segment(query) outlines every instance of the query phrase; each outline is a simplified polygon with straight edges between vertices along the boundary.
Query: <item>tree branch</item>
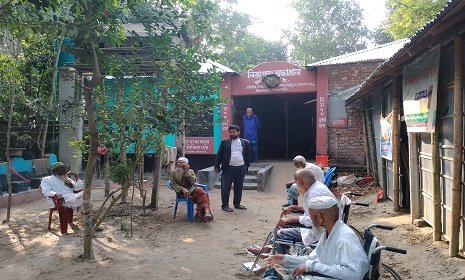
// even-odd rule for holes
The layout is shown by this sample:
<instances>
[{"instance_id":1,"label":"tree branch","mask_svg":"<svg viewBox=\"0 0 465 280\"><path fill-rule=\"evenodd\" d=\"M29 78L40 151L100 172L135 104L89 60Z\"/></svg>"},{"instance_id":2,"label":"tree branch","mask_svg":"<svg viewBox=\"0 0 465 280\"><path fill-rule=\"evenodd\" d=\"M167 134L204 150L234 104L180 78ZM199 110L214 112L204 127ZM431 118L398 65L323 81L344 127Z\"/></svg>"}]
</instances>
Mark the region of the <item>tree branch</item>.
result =
<instances>
[{"instance_id":1,"label":"tree branch","mask_svg":"<svg viewBox=\"0 0 465 280\"><path fill-rule=\"evenodd\" d=\"M0 11L4 9L5 9L5 7L12 3L14 0L9 0L9 1L1 6L0 7Z\"/></svg>"}]
</instances>

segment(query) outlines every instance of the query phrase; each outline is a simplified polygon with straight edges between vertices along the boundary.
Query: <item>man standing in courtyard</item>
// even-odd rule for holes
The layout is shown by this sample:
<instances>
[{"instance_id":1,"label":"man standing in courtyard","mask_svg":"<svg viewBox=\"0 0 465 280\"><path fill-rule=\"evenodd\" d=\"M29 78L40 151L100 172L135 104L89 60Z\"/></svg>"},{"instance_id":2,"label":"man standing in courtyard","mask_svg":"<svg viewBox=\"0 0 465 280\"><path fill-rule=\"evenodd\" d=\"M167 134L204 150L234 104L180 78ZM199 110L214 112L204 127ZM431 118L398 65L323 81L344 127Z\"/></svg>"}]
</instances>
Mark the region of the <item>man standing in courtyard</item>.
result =
<instances>
[{"instance_id":1,"label":"man standing in courtyard","mask_svg":"<svg viewBox=\"0 0 465 280\"><path fill-rule=\"evenodd\" d=\"M229 205L229 198L232 184L234 181L234 193L233 204L235 209L246 210L245 206L241 205L242 193L244 179L250 165L251 159L251 146L249 141L245 139L239 138L240 132L240 128L236 125L231 125L228 129L231 138L229 138L222 140L216 156L214 167L216 173L220 173L220 164L222 169L221 182L221 188L222 210L228 212L233 212Z\"/></svg>"},{"instance_id":2,"label":"man standing in courtyard","mask_svg":"<svg viewBox=\"0 0 465 280\"><path fill-rule=\"evenodd\" d=\"M253 114L252 108L247 108L246 110L246 114L242 117L244 133L244 138L250 141L251 145L252 157L252 162L257 162L258 158L258 129L260 128L260 124L258 118L255 114Z\"/></svg>"}]
</instances>

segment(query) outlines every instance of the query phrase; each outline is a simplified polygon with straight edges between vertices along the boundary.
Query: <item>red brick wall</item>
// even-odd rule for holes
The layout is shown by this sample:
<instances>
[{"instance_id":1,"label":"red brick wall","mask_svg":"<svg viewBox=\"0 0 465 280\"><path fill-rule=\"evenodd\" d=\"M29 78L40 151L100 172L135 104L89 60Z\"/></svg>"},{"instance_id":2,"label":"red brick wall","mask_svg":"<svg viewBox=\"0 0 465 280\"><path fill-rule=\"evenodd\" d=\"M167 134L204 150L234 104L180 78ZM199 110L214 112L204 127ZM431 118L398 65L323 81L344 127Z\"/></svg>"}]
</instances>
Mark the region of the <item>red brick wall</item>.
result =
<instances>
[{"instance_id":1,"label":"red brick wall","mask_svg":"<svg viewBox=\"0 0 465 280\"><path fill-rule=\"evenodd\" d=\"M339 165L365 165L365 150L364 145L362 103L358 101L346 106L348 118L348 128L332 128L328 127L328 153L330 162ZM356 63L328 66L328 88L330 93L341 91L362 83L374 70L381 62L365 62L361 63Z\"/></svg>"}]
</instances>

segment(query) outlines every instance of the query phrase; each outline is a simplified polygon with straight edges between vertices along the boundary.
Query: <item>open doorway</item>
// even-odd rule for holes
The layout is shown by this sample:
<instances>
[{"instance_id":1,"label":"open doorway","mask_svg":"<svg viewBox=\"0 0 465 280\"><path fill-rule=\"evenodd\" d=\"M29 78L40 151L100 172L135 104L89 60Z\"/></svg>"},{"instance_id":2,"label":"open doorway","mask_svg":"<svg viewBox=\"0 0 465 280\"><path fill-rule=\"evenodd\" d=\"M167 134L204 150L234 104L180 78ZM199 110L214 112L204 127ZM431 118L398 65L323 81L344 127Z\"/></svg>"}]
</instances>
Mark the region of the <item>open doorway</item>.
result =
<instances>
[{"instance_id":1,"label":"open doorway","mask_svg":"<svg viewBox=\"0 0 465 280\"><path fill-rule=\"evenodd\" d=\"M316 102L306 102L316 99L316 93L304 93L302 94L268 95L238 96L233 96L233 117L234 123L242 127L242 116L245 114L246 108L250 107L259 119L261 126L259 133L259 140L258 144L259 154L259 159L289 159L294 157L299 154L310 160L315 159L316 141L316 124L315 120L316 112Z\"/></svg>"}]
</instances>

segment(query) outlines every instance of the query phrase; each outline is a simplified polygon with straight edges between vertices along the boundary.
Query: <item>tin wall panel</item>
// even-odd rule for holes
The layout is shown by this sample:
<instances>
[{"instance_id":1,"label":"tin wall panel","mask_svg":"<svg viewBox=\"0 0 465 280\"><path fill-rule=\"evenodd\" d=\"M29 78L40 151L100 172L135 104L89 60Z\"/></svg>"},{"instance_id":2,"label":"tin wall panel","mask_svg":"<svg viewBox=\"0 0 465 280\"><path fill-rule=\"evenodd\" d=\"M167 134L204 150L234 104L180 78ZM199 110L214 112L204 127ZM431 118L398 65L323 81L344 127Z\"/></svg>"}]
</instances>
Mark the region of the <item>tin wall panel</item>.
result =
<instances>
[{"instance_id":1,"label":"tin wall panel","mask_svg":"<svg viewBox=\"0 0 465 280\"><path fill-rule=\"evenodd\" d=\"M433 190L431 182L432 182L432 162L431 155L432 151L431 144L431 134L427 133L419 133L419 145L420 157L419 161L420 173L420 191L421 195L420 200L420 211L422 218L430 224L432 224L433 218L433 209L432 192Z\"/></svg>"}]
</instances>

